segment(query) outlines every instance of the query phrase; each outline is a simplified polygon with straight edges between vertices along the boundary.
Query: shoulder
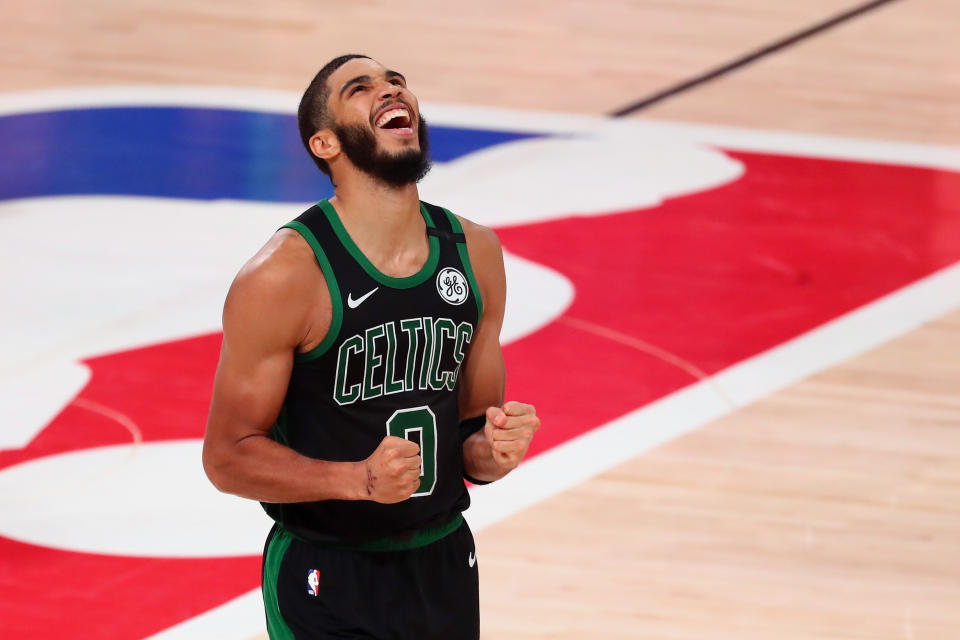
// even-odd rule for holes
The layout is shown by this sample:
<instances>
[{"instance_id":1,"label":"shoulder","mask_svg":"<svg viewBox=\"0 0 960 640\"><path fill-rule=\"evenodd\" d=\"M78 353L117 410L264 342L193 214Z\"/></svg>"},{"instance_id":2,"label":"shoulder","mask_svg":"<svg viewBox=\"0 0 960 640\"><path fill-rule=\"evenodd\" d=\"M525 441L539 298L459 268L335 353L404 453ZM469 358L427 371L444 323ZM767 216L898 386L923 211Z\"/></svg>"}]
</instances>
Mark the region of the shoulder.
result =
<instances>
[{"instance_id":1,"label":"shoulder","mask_svg":"<svg viewBox=\"0 0 960 640\"><path fill-rule=\"evenodd\" d=\"M283 290L296 288L308 271L312 271L313 251L300 234L290 229L285 228L277 231L257 253L247 261L237 274L234 284L246 289Z\"/></svg>"},{"instance_id":2,"label":"shoulder","mask_svg":"<svg viewBox=\"0 0 960 640\"><path fill-rule=\"evenodd\" d=\"M502 246L496 233L490 228L473 222L460 216L456 216L463 230L465 236L470 263L478 284L485 309L490 307L491 302L495 308L501 308L505 295L505 276Z\"/></svg>"},{"instance_id":3,"label":"shoulder","mask_svg":"<svg viewBox=\"0 0 960 640\"><path fill-rule=\"evenodd\" d=\"M225 314L234 309L245 315L252 313L273 315L278 313L298 315L307 311L309 305L316 302L310 295L318 289L318 280L322 283L322 272L317 268L313 250L300 234L290 229L285 228L277 231L257 253L247 261L237 274L229 290L225 307Z\"/></svg>"},{"instance_id":4,"label":"shoulder","mask_svg":"<svg viewBox=\"0 0 960 640\"><path fill-rule=\"evenodd\" d=\"M476 223L458 215L455 215L463 230L467 243L469 254L474 267L479 268L490 262L502 264L502 249L500 241L496 233L488 227Z\"/></svg>"}]
</instances>

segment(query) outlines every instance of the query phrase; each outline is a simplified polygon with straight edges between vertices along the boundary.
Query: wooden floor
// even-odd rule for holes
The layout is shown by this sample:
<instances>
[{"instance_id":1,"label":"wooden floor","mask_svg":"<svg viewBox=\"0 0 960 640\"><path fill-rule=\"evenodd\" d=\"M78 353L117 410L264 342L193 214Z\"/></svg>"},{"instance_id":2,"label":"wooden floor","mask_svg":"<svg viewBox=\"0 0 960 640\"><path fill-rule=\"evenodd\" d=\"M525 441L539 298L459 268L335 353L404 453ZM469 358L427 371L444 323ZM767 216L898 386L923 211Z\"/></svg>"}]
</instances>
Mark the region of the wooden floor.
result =
<instances>
[{"instance_id":1,"label":"wooden floor","mask_svg":"<svg viewBox=\"0 0 960 640\"><path fill-rule=\"evenodd\" d=\"M489 638L583 638L593 633L606 638L715 638L719 639L852 638L955 638L960 630L960 535L958 443L960 439L960 312L945 318L659 448L481 533L484 625Z\"/></svg>"},{"instance_id":2,"label":"wooden floor","mask_svg":"<svg viewBox=\"0 0 960 640\"><path fill-rule=\"evenodd\" d=\"M960 312L956 312L653 451L479 533L484 638L804 639L960 638ZM745 0L657 2L498 2L477 4L357 2L335 5L303 1L214 3L8 1L0 39L0 73L8 90L129 83L218 84L300 90L320 63L344 51L364 51L405 72L423 100L602 114L851 6L838 0L774 3ZM653 108L639 116L941 144L960 145L960 51L955 31L960 21L960 4L952 0L901 0Z\"/></svg>"},{"instance_id":3,"label":"wooden floor","mask_svg":"<svg viewBox=\"0 0 960 640\"><path fill-rule=\"evenodd\" d=\"M960 18L960 5L952 0L900 0L734 73L720 80L646 110L643 117L710 122L756 127L939 144L960 143L960 121L955 117L960 103L960 46L953 39L953 27Z\"/></svg>"}]
</instances>

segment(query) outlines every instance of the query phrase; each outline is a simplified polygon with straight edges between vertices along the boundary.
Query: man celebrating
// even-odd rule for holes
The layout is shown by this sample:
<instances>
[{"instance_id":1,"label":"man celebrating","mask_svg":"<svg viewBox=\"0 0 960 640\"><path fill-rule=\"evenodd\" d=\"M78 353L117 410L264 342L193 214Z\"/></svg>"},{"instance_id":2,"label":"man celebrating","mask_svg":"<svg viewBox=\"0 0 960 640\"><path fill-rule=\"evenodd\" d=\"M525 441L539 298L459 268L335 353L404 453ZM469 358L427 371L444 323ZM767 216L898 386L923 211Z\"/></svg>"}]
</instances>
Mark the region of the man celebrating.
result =
<instances>
[{"instance_id":1,"label":"man celebrating","mask_svg":"<svg viewBox=\"0 0 960 640\"><path fill-rule=\"evenodd\" d=\"M463 478L481 484L501 478L520 463L540 423L532 405L503 401L505 372L499 339L504 310L505 280L501 247L494 232L419 200L416 183L429 171L427 127L404 77L365 56L347 55L332 60L315 76L300 102L298 122L302 140L319 168L333 180L335 196L314 206L278 231L239 272L227 296L223 315L224 337L204 443L203 464L209 479L222 491L259 501L275 522L265 545L262 587L270 638L478 639L479 635L478 578L473 538L460 513L470 504Z\"/></svg>"}]
</instances>

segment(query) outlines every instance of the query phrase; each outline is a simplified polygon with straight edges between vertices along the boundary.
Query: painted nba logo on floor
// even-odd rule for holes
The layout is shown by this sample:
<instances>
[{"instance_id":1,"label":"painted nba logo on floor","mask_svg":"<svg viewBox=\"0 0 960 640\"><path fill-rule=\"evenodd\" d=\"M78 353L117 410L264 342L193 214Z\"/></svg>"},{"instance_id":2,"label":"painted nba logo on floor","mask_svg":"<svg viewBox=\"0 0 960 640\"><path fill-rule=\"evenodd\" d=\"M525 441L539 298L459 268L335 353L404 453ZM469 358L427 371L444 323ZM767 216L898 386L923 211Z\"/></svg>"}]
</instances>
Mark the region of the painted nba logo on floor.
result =
<instances>
[{"instance_id":1,"label":"painted nba logo on floor","mask_svg":"<svg viewBox=\"0 0 960 640\"><path fill-rule=\"evenodd\" d=\"M692 383L691 374L629 344L631 339L648 341L711 374L789 339L959 259L955 241L929 246L929 226L957 224L956 205L929 195L931 179L956 193L957 174L931 169L814 158L768 152L721 152L736 140L692 142L696 127L658 134L643 123L618 123L617 130L634 132L624 138L596 133L607 125L599 121L577 138L515 137L507 144L490 144L440 163L424 185L423 197L497 228L508 253L508 318L504 339L511 394L534 398L547 426L534 442L536 455ZM171 246L192 241L183 231L206 219L210 228L230 229L243 252L296 213L296 205L188 200L201 197L236 197L243 190L226 176L224 193L180 190L134 193L181 199L129 198L114 195L38 199L49 194L122 193L123 186L65 185L3 205L13 215L0 217L0 237L19 239L7 252L28 270L78 280L55 300L23 284L9 299L28 316L14 362L28 362L54 343L73 345L62 368L81 366L89 375L54 392L58 363L35 377L44 393L65 403L37 422L35 431L0 453L0 504L4 511L0 556L15 559L15 575L39 575L54 562L75 577L75 589L108 594L107 603L63 602L29 579L0 586L0 595L14 613L5 623L13 636L45 638L35 612L57 612L59 628L99 629L103 638L141 638L224 602L258 585L257 545L243 543L234 557L185 558L189 553L165 548L163 522L154 527L156 558L107 531L91 531L96 549L76 546L86 530L72 523L61 479L67 452L153 463L135 466L144 488L170 494L167 451L198 465L199 455L191 446L202 433L210 379L221 340L214 327L226 285L219 275L205 279L215 261L231 276L243 259L218 247L182 244L186 270L192 281L144 268L167 260ZM171 586L188 580L196 589L157 588L156 606L143 616L116 624L116 608L137 609L130 583L116 578L146 573ZM86 333L62 334L45 319L66 302L76 309L76 322ZM117 504L91 501L82 510L84 522L108 522ZM140 316L161 298L172 302L146 326L116 321ZM97 235L117 237L111 264L84 254L98 252ZM44 501L23 493L45 474L51 478ZM896 241L859 242L885 228L898 229ZM44 250L78 258L76 264L50 264ZM37 225L62 230L29 244ZM260 183L261 191L282 202L290 193ZM17 380L33 379L16 371L5 392L13 397ZM148 520L149 499L129 511ZM152 234L143 234L131 211L139 212ZM41 180L23 180L16 189L52 184ZM176 307L177 301L203 298L204 305ZM799 241L790 230L799 224L810 241ZM233 589L226 594L216 589L225 575ZM113 274L129 275L130 295ZM129 445L132 424L144 445ZM314 586L307 577L308 594L318 595L319 571ZM114 309L88 303L109 298ZM189 510L190 489L185 484L183 506ZM25 500L48 510L21 508ZM603 403L580 402L580 398L605 398ZM743 318L765 318L762 324L745 323ZM114 343L88 338L105 333ZM736 288L724 275L737 273ZM105 452L104 444L127 447ZM461 273L454 283L468 288Z\"/></svg>"}]
</instances>

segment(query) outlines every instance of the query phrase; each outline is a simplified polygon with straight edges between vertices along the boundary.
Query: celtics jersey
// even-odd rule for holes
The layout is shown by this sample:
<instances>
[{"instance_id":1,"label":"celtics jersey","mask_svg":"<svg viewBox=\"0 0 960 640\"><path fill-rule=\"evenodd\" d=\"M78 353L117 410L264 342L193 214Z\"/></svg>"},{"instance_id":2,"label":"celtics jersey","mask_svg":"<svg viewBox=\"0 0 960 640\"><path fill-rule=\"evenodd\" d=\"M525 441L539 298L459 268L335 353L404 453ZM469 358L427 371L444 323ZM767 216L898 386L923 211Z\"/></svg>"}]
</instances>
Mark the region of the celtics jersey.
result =
<instances>
[{"instance_id":1,"label":"celtics jersey","mask_svg":"<svg viewBox=\"0 0 960 640\"><path fill-rule=\"evenodd\" d=\"M322 201L285 226L298 232L312 248L327 283L332 303L332 321L325 339L312 351L296 354L286 396L270 437L306 456L332 461L360 461L368 457L388 434L415 441L421 448L422 470L420 486L410 498L395 504L339 500L284 504L262 503L268 514L295 535L318 543L347 544L411 535L416 531L448 524L470 505L463 479L463 459L459 425L457 390L460 371L483 308L459 221L447 210L422 202L419 209L426 224L430 255L421 269L413 275L398 278L382 274L355 245L329 201Z\"/></svg>"}]
</instances>

